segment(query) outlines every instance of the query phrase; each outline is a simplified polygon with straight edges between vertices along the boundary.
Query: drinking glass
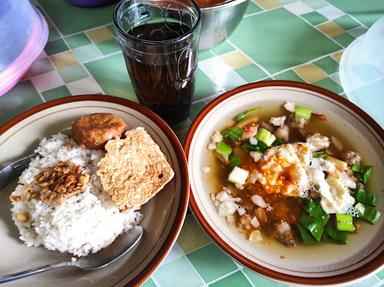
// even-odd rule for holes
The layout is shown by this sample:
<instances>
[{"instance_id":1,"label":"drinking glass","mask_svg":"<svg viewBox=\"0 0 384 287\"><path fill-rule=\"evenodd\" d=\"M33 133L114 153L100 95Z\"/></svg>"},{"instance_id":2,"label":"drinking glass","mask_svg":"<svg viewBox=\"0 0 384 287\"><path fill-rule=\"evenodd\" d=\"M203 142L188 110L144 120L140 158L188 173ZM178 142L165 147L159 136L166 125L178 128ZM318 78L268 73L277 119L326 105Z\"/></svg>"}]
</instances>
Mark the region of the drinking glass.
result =
<instances>
[{"instance_id":1,"label":"drinking glass","mask_svg":"<svg viewBox=\"0 0 384 287\"><path fill-rule=\"evenodd\" d=\"M195 74L197 65L200 25L200 11L197 5L191 0L124 0L117 5L114 12L114 22L117 38L122 48L128 72L135 92L139 102L154 111L170 124L176 124L188 117L195 85Z\"/></svg>"}]
</instances>

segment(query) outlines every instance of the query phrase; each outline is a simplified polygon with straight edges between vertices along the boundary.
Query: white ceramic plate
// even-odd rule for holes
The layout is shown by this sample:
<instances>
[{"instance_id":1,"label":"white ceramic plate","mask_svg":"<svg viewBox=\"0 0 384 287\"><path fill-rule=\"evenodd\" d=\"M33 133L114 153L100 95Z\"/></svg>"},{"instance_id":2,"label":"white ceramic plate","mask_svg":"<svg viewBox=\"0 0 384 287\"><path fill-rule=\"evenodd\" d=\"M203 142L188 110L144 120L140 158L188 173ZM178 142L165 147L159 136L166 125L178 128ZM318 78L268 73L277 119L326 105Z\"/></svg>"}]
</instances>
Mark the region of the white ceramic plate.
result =
<instances>
[{"instance_id":1,"label":"white ceramic plate","mask_svg":"<svg viewBox=\"0 0 384 287\"><path fill-rule=\"evenodd\" d=\"M383 190L384 176L382 172L384 168L384 130L365 113L350 102L330 92L320 88L301 83L278 81L271 81L249 84L225 93L211 102L198 116L188 132L185 143L185 149L189 165L189 173L191 181L191 207L196 217L206 231L223 249L240 262L257 272L274 279L296 284L319 285L326 285L344 283L360 279L374 271L384 263L384 221L383 217L375 226L364 224L362 233L349 235L349 245L338 245L323 243L308 247L303 245L291 249L273 241L268 243L253 243L247 240L236 231L231 229L223 218L219 216L209 196L213 189L212 184L202 175L201 168L210 164L207 158L207 147L211 135L216 131L225 127L234 116L244 111L257 106L267 109L283 105L287 100L310 108L315 112L325 114L328 122L337 135L341 135L341 139L349 144L361 154L365 162L373 165L374 170L369 189L378 193L378 208L384 215L384 195Z\"/></svg>"},{"instance_id":2,"label":"white ceramic plate","mask_svg":"<svg viewBox=\"0 0 384 287\"><path fill-rule=\"evenodd\" d=\"M140 244L134 252L107 268L92 272L84 272L73 269L59 269L10 283L6 286L103 286L132 286L140 284L153 273L162 260L166 256L176 239L185 217L188 201L189 186L186 160L181 146L177 138L168 125L155 114L139 105L123 99L97 95L89 95L66 98L46 103L22 114L0 128L0 163L15 158L19 157L36 146L39 140L46 136L56 133L64 128L69 127L74 120L81 115L98 112L114 113L123 118L128 125L128 129L140 126L144 127L163 151L175 172L175 177L165 188L146 204L142 207L144 235ZM0 248L1 252L0 269L0 274L10 273L54 262L66 256L41 248L27 248L18 237L18 232L11 219L10 210L11 205L8 198L15 186L14 182L0 192Z\"/></svg>"}]
</instances>

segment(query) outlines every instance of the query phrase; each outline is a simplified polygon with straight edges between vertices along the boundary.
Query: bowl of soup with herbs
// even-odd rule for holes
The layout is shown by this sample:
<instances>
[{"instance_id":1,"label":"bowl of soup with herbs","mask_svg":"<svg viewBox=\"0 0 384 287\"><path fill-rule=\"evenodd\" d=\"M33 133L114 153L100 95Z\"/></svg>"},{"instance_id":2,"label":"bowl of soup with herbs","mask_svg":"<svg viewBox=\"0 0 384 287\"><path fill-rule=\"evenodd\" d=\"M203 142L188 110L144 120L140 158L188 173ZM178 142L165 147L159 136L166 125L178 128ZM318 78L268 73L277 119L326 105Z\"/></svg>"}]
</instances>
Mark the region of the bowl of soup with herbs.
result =
<instances>
[{"instance_id":1,"label":"bowl of soup with herbs","mask_svg":"<svg viewBox=\"0 0 384 287\"><path fill-rule=\"evenodd\" d=\"M230 255L253 270L274 279L296 284L313 285L339 284L357 280L381 267L384 261L384 223L381 215L384 210L383 182L384 154L384 133L382 128L364 112L348 101L326 90L308 85L291 82L263 82L246 85L226 93L212 101L199 115L189 130L185 143L191 181L191 207L197 218L209 235Z\"/></svg>"}]
</instances>

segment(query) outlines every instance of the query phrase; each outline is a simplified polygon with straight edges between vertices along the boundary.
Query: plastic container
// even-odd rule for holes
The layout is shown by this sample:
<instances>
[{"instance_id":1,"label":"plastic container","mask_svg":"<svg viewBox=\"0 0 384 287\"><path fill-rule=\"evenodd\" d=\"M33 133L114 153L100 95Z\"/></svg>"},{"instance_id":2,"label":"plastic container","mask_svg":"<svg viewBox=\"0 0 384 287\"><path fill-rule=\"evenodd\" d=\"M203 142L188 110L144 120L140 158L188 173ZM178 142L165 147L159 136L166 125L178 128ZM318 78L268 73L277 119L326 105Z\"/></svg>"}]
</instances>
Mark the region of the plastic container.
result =
<instances>
[{"instance_id":1,"label":"plastic container","mask_svg":"<svg viewBox=\"0 0 384 287\"><path fill-rule=\"evenodd\" d=\"M0 3L0 89L0 96L4 94L9 90L21 79L32 63L41 53L48 39L48 26L42 14L35 8L31 4L28 0L1 0Z\"/></svg>"},{"instance_id":2,"label":"plastic container","mask_svg":"<svg viewBox=\"0 0 384 287\"><path fill-rule=\"evenodd\" d=\"M367 32L356 39L350 44L344 52L340 60L339 73L341 83L347 97L353 102L365 110L384 128L384 113L383 109L384 105L384 55L383 51L384 43L384 16L374 24Z\"/></svg>"}]
</instances>

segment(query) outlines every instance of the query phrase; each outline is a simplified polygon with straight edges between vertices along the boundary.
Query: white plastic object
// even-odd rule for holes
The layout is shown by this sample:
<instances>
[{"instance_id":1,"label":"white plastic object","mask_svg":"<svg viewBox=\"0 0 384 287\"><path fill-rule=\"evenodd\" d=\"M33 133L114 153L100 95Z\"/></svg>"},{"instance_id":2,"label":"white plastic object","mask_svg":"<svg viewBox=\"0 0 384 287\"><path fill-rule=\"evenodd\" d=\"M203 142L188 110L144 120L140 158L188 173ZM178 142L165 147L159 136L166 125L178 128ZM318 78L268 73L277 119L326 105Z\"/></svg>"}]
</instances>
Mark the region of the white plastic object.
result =
<instances>
[{"instance_id":1,"label":"white plastic object","mask_svg":"<svg viewBox=\"0 0 384 287\"><path fill-rule=\"evenodd\" d=\"M348 99L359 106L369 114L384 128L384 113L383 109L384 103L384 55L383 51L384 43L384 17L376 22L367 32L356 39L349 45L342 55L339 68L339 73L341 84Z\"/></svg>"}]
</instances>

